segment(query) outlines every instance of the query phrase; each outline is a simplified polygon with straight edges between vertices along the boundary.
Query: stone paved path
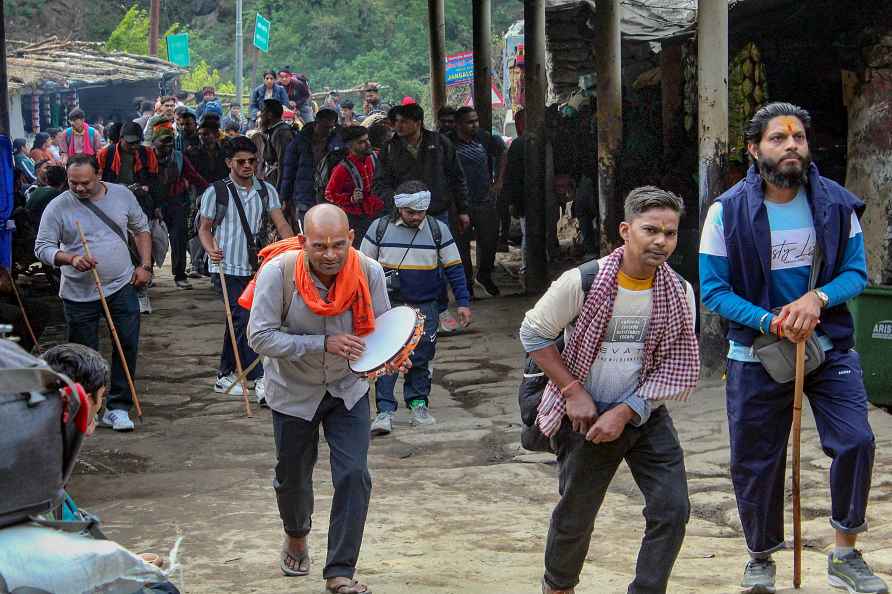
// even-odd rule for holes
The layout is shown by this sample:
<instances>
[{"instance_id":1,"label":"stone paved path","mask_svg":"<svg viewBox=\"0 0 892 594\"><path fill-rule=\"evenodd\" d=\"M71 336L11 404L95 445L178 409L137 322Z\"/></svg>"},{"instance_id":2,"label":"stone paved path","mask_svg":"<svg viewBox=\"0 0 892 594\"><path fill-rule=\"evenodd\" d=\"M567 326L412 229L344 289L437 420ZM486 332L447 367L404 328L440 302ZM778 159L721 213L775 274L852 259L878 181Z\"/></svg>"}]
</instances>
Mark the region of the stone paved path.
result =
<instances>
[{"instance_id":1,"label":"stone paved path","mask_svg":"<svg viewBox=\"0 0 892 594\"><path fill-rule=\"evenodd\" d=\"M275 568L281 533L271 482L274 454L269 410L245 419L241 402L214 394L211 388L223 331L223 309L204 280L192 291L177 291L165 274L151 293L156 312L145 318L137 378L146 418L132 435L118 435L104 430L88 443L72 491L78 502L102 516L109 535L136 550L168 550L178 535L183 535L183 591L196 594L228 592L320 593L331 490L327 448L323 442L315 482L317 504L311 541L313 566L310 578L284 579ZM379 594L509 594L538 592L545 532L556 497L556 469L549 456L530 454L520 449L516 393L521 348L516 338L517 327L532 299L512 296L476 303L473 331L441 341L435 366L432 411L439 423L427 430L413 429L401 408L394 435L373 440L370 457L374 488L358 573ZM688 404L671 407L686 456L693 513L669 589L673 593L734 593L746 555L728 475L727 431L721 383L705 384ZM632 574L643 528L642 499L624 465L618 472L598 519L579 594L624 593ZM803 438L803 497L806 571L803 594L834 593L825 582L825 552L832 543L827 482L828 459L821 453L810 414L806 409ZM877 455L869 517L871 530L863 542L867 558L892 582L892 416L874 408L869 415L877 436ZM780 553L778 585L791 585L792 554Z\"/></svg>"}]
</instances>

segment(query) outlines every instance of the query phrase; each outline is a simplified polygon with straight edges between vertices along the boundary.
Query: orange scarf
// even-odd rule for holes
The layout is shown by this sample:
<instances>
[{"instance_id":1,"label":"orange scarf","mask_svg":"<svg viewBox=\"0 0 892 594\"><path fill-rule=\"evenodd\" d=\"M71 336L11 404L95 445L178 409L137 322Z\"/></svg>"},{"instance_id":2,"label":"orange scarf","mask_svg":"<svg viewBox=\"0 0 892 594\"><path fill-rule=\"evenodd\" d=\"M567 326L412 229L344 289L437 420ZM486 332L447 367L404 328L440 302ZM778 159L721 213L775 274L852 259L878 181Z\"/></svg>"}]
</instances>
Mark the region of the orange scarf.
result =
<instances>
[{"instance_id":1,"label":"orange scarf","mask_svg":"<svg viewBox=\"0 0 892 594\"><path fill-rule=\"evenodd\" d=\"M346 262L329 291L327 300L322 299L310 274L308 262L303 250L303 240L301 236L295 236L271 244L259 251L258 256L261 261L258 271L275 257L283 253L291 251L297 252L295 266L295 285L305 303L316 314L328 317L341 315L348 307L352 308L354 333L358 336L365 336L375 329L375 317L368 282L362 269L358 252L351 247ZM239 304L247 310L252 308L256 279L256 274L238 300Z\"/></svg>"},{"instance_id":2,"label":"orange scarf","mask_svg":"<svg viewBox=\"0 0 892 594\"><path fill-rule=\"evenodd\" d=\"M351 247L344 265L338 274L328 293L327 299L322 299L310 274L309 262L301 250L298 255L295 267L295 286L309 309L318 315L329 317L341 315L348 307L352 308L353 322L353 331L358 336L364 336L375 330L375 317L368 282L362 269L358 252Z\"/></svg>"}]
</instances>

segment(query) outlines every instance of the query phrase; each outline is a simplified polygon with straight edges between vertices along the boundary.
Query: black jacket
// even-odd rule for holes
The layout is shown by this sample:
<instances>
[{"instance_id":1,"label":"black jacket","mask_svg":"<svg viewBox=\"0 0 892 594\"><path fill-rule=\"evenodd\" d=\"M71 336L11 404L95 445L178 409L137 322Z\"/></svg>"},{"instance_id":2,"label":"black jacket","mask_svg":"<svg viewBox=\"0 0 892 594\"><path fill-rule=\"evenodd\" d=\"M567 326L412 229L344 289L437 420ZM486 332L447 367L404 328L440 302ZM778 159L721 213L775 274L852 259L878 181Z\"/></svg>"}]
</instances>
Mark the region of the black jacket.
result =
<instances>
[{"instance_id":1,"label":"black jacket","mask_svg":"<svg viewBox=\"0 0 892 594\"><path fill-rule=\"evenodd\" d=\"M447 211L454 205L458 214L468 214L468 191L466 181L453 144L448 138L436 132L423 130L417 158L412 156L402 139L395 135L382 149L374 183L374 192L385 202L385 210L392 211L394 207L393 199L396 188L403 182L415 180L423 182L431 191L431 203L427 213L435 216Z\"/></svg>"}]
</instances>

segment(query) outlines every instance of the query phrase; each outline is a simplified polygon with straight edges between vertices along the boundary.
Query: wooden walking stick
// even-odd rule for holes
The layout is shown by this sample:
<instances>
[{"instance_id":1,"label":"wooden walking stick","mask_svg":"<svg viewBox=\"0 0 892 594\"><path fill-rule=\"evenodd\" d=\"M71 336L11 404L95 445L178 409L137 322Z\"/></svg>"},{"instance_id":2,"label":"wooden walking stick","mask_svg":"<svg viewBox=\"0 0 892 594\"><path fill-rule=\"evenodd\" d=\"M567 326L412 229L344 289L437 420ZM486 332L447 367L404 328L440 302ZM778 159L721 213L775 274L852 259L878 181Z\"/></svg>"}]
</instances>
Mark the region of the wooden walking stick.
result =
<instances>
[{"instance_id":1,"label":"wooden walking stick","mask_svg":"<svg viewBox=\"0 0 892 594\"><path fill-rule=\"evenodd\" d=\"M99 295L101 304L104 311L108 326L119 357L129 386L138 418L142 423L142 412L137 393L121 343L109 308L103 292L101 281L99 277L98 272L94 266L91 270ZM75 222L83 246L85 255L90 259L91 256L88 244L81 227L78 221Z\"/></svg>"},{"instance_id":2,"label":"wooden walking stick","mask_svg":"<svg viewBox=\"0 0 892 594\"><path fill-rule=\"evenodd\" d=\"M249 365L223 393L224 395L228 395L237 384L242 382L261 361L261 357L258 356L253 363Z\"/></svg>"},{"instance_id":3,"label":"wooden walking stick","mask_svg":"<svg viewBox=\"0 0 892 594\"><path fill-rule=\"evenodd\" d=\"M9 278L16 299L22 313L25 324L38 355L42 353L42 350L31 325L29 317L19 293L17 287L17 285L11 271L7 270L6 272Z\"/></svg>"},{"instance_id":4,"label":"wooden walking stick","mask_svg":"<svg viewBox=\"0 0 892 594\"><path fill-rule=\"evenodd\" d=\"M221 264L217 264L222 292L232 349L236 363L236 372L239 377L242 387L246 413L246 417L252 417L252 413L248 393L248 389L246 377L247 373L243 373L242 363L241 363L231 310L228 298L228 291L224 272Z\"/></svg>"},{"instance_id":5,"label":"wooden walking stick","mask_svg":"<svg viewBox=\"0 0 892 594\"><path fill-rule=\"evenodd\" d=\"M805 342L797 342L796 347L796 357L792 430L792 451L793 458L792 481L793 512L794 550L794 563L793 578L794 588L799 589L801 584L802 560L801 508L800 503L800 443L802 404L804 387L805 365Z\"/></svg>"}]
</instances>

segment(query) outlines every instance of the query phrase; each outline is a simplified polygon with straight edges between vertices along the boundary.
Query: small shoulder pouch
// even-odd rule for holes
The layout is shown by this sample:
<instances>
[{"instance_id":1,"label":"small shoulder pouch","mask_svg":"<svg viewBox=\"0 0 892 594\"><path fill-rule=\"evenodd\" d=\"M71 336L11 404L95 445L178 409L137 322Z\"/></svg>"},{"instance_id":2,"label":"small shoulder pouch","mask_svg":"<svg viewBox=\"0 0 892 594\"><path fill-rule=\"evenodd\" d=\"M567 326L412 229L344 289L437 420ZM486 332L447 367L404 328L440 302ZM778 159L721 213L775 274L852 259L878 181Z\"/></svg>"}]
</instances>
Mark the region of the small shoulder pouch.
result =
<instances>
[{"instance_id":1,"label":"small shoulder pouch","mask_svg":"<svg viewBox=\"0 0 892 594\"><path fill-rule=\"evenodd\" d=\"M793 382L795 378L796 345L787 339L770 334L756 336L753 345L753 351L772 380L780 384ZM825 360L825 353L818 340L817 334L813 332L806 342L805 353L805 375L810 374L823 364ZM816 244L809 282L808 291L812 291L815 287L822 260L822 255L819 244Z\"/></svg>"}]
</instances>

